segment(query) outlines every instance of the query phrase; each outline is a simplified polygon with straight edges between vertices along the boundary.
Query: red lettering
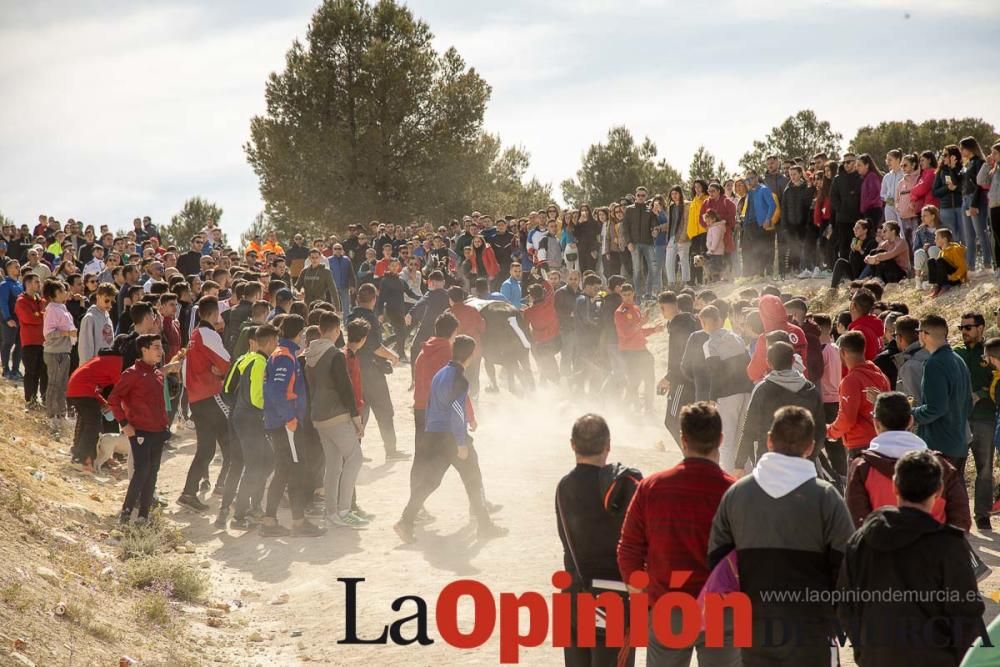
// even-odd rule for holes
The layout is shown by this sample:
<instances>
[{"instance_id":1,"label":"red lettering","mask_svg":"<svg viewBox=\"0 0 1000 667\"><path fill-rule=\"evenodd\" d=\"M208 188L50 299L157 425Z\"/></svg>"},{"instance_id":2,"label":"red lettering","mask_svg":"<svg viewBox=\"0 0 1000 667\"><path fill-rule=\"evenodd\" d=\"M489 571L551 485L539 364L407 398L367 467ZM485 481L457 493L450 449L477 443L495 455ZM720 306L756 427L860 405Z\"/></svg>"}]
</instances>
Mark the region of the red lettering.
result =
<instances>
[{"instance_id":1,"label":"red lettering","mask_svg":"<svg viewBox=\"0 0 1000 667\"><path fill-rule=\"evenodd\" d=\"M557 648L564 648L571 645L571 629L572 625L571 612L572 594L560 592L552 594L552 628L553 646ZM551 580L553 587L561 591L569 588L572 584L572 577L567 571L559 571L554 573Z\"/></svg>"},{"instance_id":2,"label":"red lettering","mask_svg":"<svg viewBox=\"0 0 1000 667\"><path fill-rule=\"evenodd\" d=\"M472 580L458 580L448 584L439 594L436 607L436 621L439 634L446 643L457 648L466 649L479 647L488 641L494 630L496 623L496 606L490 590L482 583ZM459 629L457 619L457 606L459 599L464 596L473 598L474 608L473 618L474 624L470 632L464 633Z\"/></svg>"},{"instance_id":3,"label":"red lettering","mask_svg":"<svg viewBox=\"0 0 1000 667\"><path fill-rule=\"evenodd\" d=\"M704 610L705 646L713 648L725 646L725 612L727 608L732 610L733 624L733 646L742 648L752 646L752 605L748 595L741 592L723 593L707 593L704 598L705 612Z\"/></svg>"},{"instance_id":4,"label":"red lettering","mask_svg":"<svg viewBox=\"0 0 1000 667\"><path fill-rule=\"evenodd\" d=\"M545 598L540 593L528 592L519 596L512 593L500 593L500 664L519 663L519 647L535 647L544 642L548 633L548 610ZM521 608L528 610L528 626L526 634L521 634L519 619Z\"/></svg>"},{"instance_id":5,"label":"red lettering","mask_svg":"<svg viewBox=\"0 0 1000 667\"><path fill-rule=\"evenodd\" d=\"M643 590L639 593L632 592L629 597L630 613L629 645L635 647L646 647L648 643L648 634L647 630L649 607L649 598L645 590L649 583L649 577L645 571L637 570L630 575L628 584L634 590Z\"/></svg>"},{"instance_id":6,"label":"red lettering","mask_svg":"<svg viewBox=\"0 0 1000 667\"><path fill-rule=\"evenodd\" d=\"M607 646L622 646L624 642L624 632L625 620L623 599L620 595L612 592L603 592L595 597L589 593L577 595L577 646L584 647L594 647L596 643L596 632L598 609L602 609L605 617L605 634Z\"/></svg>"}]
</instances>

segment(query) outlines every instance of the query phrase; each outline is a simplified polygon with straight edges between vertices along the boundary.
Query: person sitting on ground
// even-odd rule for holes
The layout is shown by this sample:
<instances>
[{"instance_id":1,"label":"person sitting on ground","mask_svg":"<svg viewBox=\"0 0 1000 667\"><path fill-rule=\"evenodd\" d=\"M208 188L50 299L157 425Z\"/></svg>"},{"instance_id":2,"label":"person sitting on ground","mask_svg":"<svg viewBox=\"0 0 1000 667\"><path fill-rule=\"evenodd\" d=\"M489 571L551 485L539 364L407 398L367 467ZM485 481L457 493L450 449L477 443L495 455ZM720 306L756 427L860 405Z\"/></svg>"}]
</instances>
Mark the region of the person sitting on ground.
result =
<instances>
[{"instance_id":1,"label":"person sitting on ground","mask_svg":"<svg viewBox=\"0 0 1000 667\"><path fill-rule=\"evenodd\" d=\"M943 227L935 232L935 246L939 249L940 253L936 259L927 259L927 265L928 281L935 286L931 293L931 297L936 297L955 286L959 286L967 280L967 267L965 255L966 249L963 245L954 241L952 230Z\"/></svg>"},{"instance_id":2,"label":"person sitting on ground","mask_svg":"<svg viewBox=\"0 0 1000 667\"><path fill-rule=\"evenodd\" d=\"M837 288L843 280L854 280L860 277L866 265L865 258L877 248L878 243L871 231L870 223L866 220L858 220L853 227L854 237L850 244L850 252L848 258L841 257L837 259L834 265L831 287Z\"/></svg>"},{"instance_id":3,"label":"person sitting on ground","mask_svg":"<svg viewBox=\"0 0 1000 667\"><path fill-rule=\"evenodd\" d=\"M945 473L937 456L925 450L907 452L895 463L893 485L898 506L887 506L874 510L847 543L838 588L847 593L837 605L838 616L851 641L856 663L861 667L874 667L906 665L956 665L977 636L986 636L982 617L985 607L979 593L968 545L962 529L939 521L932 513L945 488ZM895 594L904 590L915 595L900 601Z\"/></svg>"},{"instance_id":4,"label":"person sitting on ground","mask_svg":"<svg viewBox=\"0 0 1000 667\"><path fill-rule=\"evenodd\" d=\"M907 453L915 451L928 451L927 444L910 430L913 425L912 413L909 402L904 394L894 391L879 394L875 403L874 418L877 435L871 442L870 446L854 459L850 467L845 498L856 527L860 528L866 518L874 509L898 505L892 482L897 461ZM960 476L952 465L941 454L931 452L937 456L943 472L943 492L935 501L930 512L939 522L951 524L967 532L971 526L968 494Z\"/></svg>"},{"instance_id":5,"label":"person sitting on ground","mask_svg":"<svg viewBox=\"0 0 1000 667\"><path fill-rule=\"evenodd\" d=\"M871 269L871 274L888 284L898 282L906 278L911 271L910 250L906 240L900 236L900 227L897 221L888 221L883 224L883 242L876 252L865 257L864 261ZM861 273L864 278L868 269Z\"/></svg>"}]
</instances>

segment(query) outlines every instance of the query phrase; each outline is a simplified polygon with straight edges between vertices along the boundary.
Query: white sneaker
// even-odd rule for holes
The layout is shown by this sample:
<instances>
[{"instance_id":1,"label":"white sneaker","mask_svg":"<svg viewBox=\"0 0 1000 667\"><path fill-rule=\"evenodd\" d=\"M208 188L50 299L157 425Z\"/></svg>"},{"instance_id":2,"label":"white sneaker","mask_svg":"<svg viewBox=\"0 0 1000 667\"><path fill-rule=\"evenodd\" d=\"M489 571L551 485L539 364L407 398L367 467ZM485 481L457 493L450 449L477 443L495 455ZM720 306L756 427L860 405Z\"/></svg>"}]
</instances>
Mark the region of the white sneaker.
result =
<instances>
[{"instance_id":1,"label":"white sneaker","mask_svg":"<svg viewBox=\"0 0 1000 667\"><path fill-rule=\"evenodd\" d=\"M799 273L797 277L799 279L807 279L813 277L813 272L807 269L805 269Z\"/></svg>"}]
</instances>

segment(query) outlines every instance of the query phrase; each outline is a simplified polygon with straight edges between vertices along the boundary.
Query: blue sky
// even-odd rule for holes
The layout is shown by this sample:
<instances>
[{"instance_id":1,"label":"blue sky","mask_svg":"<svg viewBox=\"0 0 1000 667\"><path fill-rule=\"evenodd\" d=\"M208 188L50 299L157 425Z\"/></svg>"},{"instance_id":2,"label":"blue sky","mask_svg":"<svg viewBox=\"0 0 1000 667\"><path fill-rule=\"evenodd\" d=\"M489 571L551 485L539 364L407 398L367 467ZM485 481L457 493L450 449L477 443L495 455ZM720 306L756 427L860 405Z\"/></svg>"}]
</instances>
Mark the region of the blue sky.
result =
<instances>
[{"instance_id":1,"label":"blue sky","mask_svg":"<svg viewBox=\"0 0 1000 667\"><path fill-rule=\"evenodd\" d=\"M889 119L980 116L1000 127L1000 2L985 0L773 0L769 2L662 0L509 0L503 4L444 0L413 0L408 6L431 26L440 50L452 45L494 87L485 125L509 144L520 144L532 154L532 174L554 185L574 175L586 146L602 139L611 125L627 124L637 136L650 135L662 155L683 172L700 143L733 166L752 141L801 108L812 108L849 140L859 126ZM203 195L224 207L223 226L231 236L242 230L262 207L255 178L242 152L251 116L262 111L265 78L281 66L293 38L303 38L317 0L194 2L46 1L19 3L0 1L0 211L19 222L30 222L41 212L121 227L140 214L165 222L188 196Z\"/></svg>"}]
</instances>

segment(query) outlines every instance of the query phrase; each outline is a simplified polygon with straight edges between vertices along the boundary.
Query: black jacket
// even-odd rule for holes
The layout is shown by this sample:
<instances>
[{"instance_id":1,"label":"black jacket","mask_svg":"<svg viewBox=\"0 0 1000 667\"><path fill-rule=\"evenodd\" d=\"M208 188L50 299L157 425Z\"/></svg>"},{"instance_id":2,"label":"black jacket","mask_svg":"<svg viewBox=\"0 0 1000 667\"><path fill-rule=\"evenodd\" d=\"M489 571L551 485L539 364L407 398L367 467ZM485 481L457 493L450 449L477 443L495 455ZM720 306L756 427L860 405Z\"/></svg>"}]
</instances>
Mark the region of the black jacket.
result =
<instances>
[{"instance_id":1,"label":"black jacket","mask_svg":"<svg viewBox=\"0 0 1000 667\"><path fill-rule=\"evenodd\" d=\"M575 230L575 237L577 242L578 250L581 256L600 250L599 245L599 238L601 230L601 224L591 217L587 221L577 224ZM975 174L972 179L975 180Z\"/></svg>"},{"instance_id":2,"label":"black jacket","mask_svg":"<svg viewBox=\"0 0 1000 667\"><path fill-rule=\"evenodd\" d=\"M560 331L570 331L575 329L574 312L576 304L577 298L582 292L578 290L572 292L567 284L555 291L554 298L554 305L559 321Z\"/></svg>"},{"instance_id":3,"label":"black jacket","mask_svg":"<svg viewBox=\"0 0 1000 667\"><path fill-rule=\"evenodd\" d=\"M185 278L190 275L199 274L201 270L200 265L202 255L199 251L190 250L178 256L176 267Z\"/></svg>"},{"instance_id":4,"label":"black jacket","mask_svg":"<svg viewBox=\"0 0 1000 667\"><path fill-rule=\"evenodd\" d=\"M843 172L836 175L831 184L831 205L836 223L853 225L858 220L862 218L860 204L862 178L856 171L851 173Z\"/></svg>"},{"instance_id":5,"label":"black jacket","mask_svg":"<svg viewBox=\"0 0 1000 667\"><path fill-rule=\"evenodd\" d=\"M509 272L509 268L512 261L512 254L514 247L514 236L509 232L495 234L489 241L489 245L493 248L494 255L500 268L501 272L498 277L502 277L506 281L505 273Z\"/></svg>"},{"instance_id":6,"label":"black jacket","mask_svg":"<svg viewBox=\"0 0 1000 667\"><path fill-rule=\"evenodd\" d=\"M928 667L956 666L976 637L986 632L982 617L985 607L978 594L967 542L961 529L939 523L930 515L916 508L883 507L874 511L847 543L840 578L840 589L894 593L907 591L922 598L886 601L876 600L861 602L848 596L837 606L841 626L851 639L857 663L865 667L896 667L907 664ZM940 599L932 597L943 593L950 597Z\"/></svg>"},{"instance_id":7,"label":"black jacket","mask_svg":"<svg viewBox=\"0 0 1000 667\"><path fill-rule=\"evenodd\" d=\"M815 189L802 182L797 186L789 183L782 193L780 203L781 209L780 224L786 227L802 228L812 220L810 213L810 206L815 195Z\"/></svg>"},{"instance_id":8,"label":"black jacket","mask_svg":"<svg viewBox=\"0 0 1000 667\"><path fill-rule=\"evenodd\" d=\"M981 206L984 202L986 192L980 188L977 182L977 177L985 161L978 157L973 157L961 170L962 178L962 191L963 195L975 195L974 203Z\"/></svg>"},{"instance_id":9,"label":"black jacket","mask_svg":"<svg viewBox=\"0 0 1000 667\"><path fill-rule=\"evenodd\" d=\"M652 228L658 224L656 218L646 205L637 203L629 206L625 209L624 224L628 243L653 245Z\"/></svg>"},{"instance_id":10,"label":"black jacket","mask_svg":"<svg viewBox=\"0 0 1000 667\"><path fill-rule=\"evenodd\" d=\"M765 452L768 434L775 412L780 408L791 405L805 408L812 414L815 427L815 446L811 458L815 460L825 442L826 434L825 416L821 393L816 385L807 379L799 390L793 391L769 379L770 374L757 384L751 395L739 435L735 465L737 469L742 469L748 460L758 461Z\"/></svg>"},{"instance_id":11,"label":"black jacket","mask_svg":"<svg viewBox=\"0 0 1000 667\"><path fill-rule=\"evenodd\" d=\"M704 350L705 345L710 335L702 329L692 333L688 338L684 348L681 360L681 370L686 380L693 383L696 401L705 401L710 399L711 381Z\"/></svg>"},{"instance_id":12,"label":"black jacket","mask_svg":"<svg viewBox=\"0 0 1000 667\"><path fill-rule=\"evenodd\" d=\"M941 165L936 173L934 183L932 189L934 196L940 200L940 209L962 207L962 200L963 178L959 167L952 168L946 165ZM947 185L946 177L950 177L953 184L957 186L954 190L950 190Z\"/></svg>"},{"instance_id":13,"label":"black jacket","mask_svg":"<svg viewBox=\"0 0 1000 667\"><path fill-rule=\"evenodd\" d=\"M668 368L666 379L673 385L685 383L685 377L681 367L685 349L688 340L692 333L701 329L699 321L690 313L680 312L668 324L667 328L668 336Z\"/></svg>"},{"instance_id":14,"label":"black jacket","mask_svg":"<svg viewBox=\"0 0 1000 667\"><path fill-rule=\"evenodd\" d=\"M895 361L895 357L900 351L894 338L893 337L874 358L873 362L886 376L889 381L889 386L895 388L897 383L898 373L898 368Z\"/></svg>"}]
</instances>

